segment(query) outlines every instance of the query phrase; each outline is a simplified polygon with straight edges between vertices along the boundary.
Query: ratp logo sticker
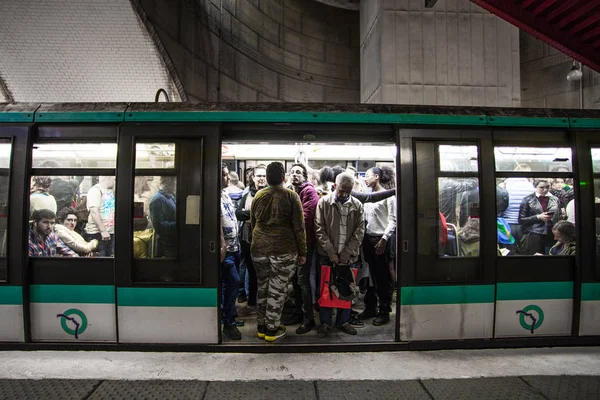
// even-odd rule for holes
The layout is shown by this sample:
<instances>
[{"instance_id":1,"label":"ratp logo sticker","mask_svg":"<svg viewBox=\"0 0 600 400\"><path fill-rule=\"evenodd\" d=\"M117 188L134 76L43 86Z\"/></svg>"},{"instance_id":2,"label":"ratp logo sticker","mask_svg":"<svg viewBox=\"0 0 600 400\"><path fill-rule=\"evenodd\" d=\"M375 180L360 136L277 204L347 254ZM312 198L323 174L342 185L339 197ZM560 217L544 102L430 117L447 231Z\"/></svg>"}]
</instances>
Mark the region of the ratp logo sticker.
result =
<instances>
[{"instance_id":1,"label":"ratp logo sticker","mask_svg":"<svg viewBox=\"0 0 600 400\"><path fill-rule=\"evenodd\" d=\"M88 324L87 318L85 314L81 311L77 309L69 309L61 314L57 314L57 318L60 318L61 327L67 334L72 335L77 339L79 335L84 333L87 328Z\"/></svg>"},{"instance_id":2,"label":"ratp logo sticker","mask_svg":"<svg viewBox=\"0 0 600 400\"><path fill-rule=\"evenodd\" d=\"M520 324L524 329L529 330L533 334L535 329L537 329L543 324L544 318L544 312L539 306L535 305L529 305L521 310L517 310L515 314L519 314L519 320Z\"/></svg>"}]
</instances>

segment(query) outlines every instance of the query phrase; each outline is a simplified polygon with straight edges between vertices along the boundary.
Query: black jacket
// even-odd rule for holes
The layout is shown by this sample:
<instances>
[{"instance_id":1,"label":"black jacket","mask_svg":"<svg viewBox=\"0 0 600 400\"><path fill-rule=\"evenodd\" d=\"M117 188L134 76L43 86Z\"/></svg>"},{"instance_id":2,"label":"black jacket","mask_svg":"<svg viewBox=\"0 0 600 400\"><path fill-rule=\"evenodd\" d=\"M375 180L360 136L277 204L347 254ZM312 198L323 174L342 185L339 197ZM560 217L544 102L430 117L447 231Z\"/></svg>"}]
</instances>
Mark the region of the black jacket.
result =
<instances>
[{"instance_id":1,"label":"black jacket","mask_svg":"<svg viewBox=\"0 0 600 400\"><path fill-rule=\"evenodd\" d=\"M521 226L524 234L530 232L542 235L547 234L553 225L558 221L560 216L559 201L555 196L549 195L549 199L547 208L547 212L554 213L550 224L547 223L537 218L537 215L544 212L540 203L535 193L533 193L525 197L524 197L520 205L518 221Z\"/></svg>"}]
</instances>

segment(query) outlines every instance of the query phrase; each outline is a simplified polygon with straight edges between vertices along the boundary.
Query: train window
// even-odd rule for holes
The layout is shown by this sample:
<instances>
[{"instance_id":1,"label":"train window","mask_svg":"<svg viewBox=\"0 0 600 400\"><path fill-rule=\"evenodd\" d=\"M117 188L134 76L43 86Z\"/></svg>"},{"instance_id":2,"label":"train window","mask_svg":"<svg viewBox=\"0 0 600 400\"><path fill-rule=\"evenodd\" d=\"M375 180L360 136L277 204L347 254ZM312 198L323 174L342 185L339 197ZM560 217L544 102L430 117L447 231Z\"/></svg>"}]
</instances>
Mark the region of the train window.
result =
<instances>
[{"instance_id":1,"label":"train window","mask_svg":"<svg viewBox=\"0 0 600 400\"><path fill-rule=\"evenodd\" d=\"M167 169L174 168L175 162L175 143L136 143L136 154L135 167L138 169Z\"/></svg>"},{"instance_id":2,"label":"train window","mask_svg":"<svg viewBox=\"0 0 600 400\"><path fill-rule=\"evenodd\" d=\"M113 143L87 143L83 144L79 143L58 143L52 144L42 143L34 144L32 155L32 164L33 168L46 168L53 169L66 168L70 169L77 168L116 168L117 144Z\"/></svg>"},{"instance_id":3,"label":"train window","mask_svg":"<svg viewBox=\"0 0 600 400\"><path fill-rule=\"evenodd\" d=\"M29 255L33 257L52 257L56 256L75 257L112 257L114 252L115 204L114 192L115 176L58 176L36 175L31 178L30 207Z\"/></svg>"},{"instance_id":4,"label":"train window","mask_svg":"<svg viewBox=\"0 0 600 400\"><path fill-rule=\"evenodd\" d=\"M497 147L495 153L501 160L496 159L496 189L498 250L503 256L524 255L546 256L551 255L569 256L575 254L575 208L573 175L571 171L571 150L567 148L529 148ZM543 172L544 174L528 174L528 172ZM508 172L510 166L514 171Z\"/></svg>"},{"instance_id":5,"label":"train window","mask_svg":"<svg viewBox=\"0 0 600 400\"><path fill-rule=\"evenodd\" d=\"M177 258L177 252L176 183L176 176L135 176L134 203L134 216L133 225L134 229L133 248L133 258Z\"/></svg>"},{"instance_id":6,"label":"train window","mask_svg":"<svg viewBox=\"0 0 600 400\"><path fill-rule=\"evenodd\" d=\"M496 171L502 172L521 171L544 172L572 172L572 153L570 148L558 148L510 147L504 146L495 148L495 153Z\"/></svg>"},{"instance_id":7,"label":"train window","mask_svg":"<svg viewBox=\"0 0 600 400\"><path fill-rule=\"evenodd\" d=\"M440 171L478 171L478 165L477 148L476 146L454 145L439 145L439 159Z\"/></svg>"},{"instance_id":8,"label":"train window","mask_svg":"<svg viewBox=\"0 0 600 400\"><path fill-rule=\"evenodd\" d=\"M480 252L479 203L478 156L477 145L439 145L433 142L416 142L417 177L417 251L420 257L437 257L447 259L454 257L478 257Z\"/></svg>"},{"instance_id":9,"label":"train window","mask_svg":"<svg viewBox=\"0 0 600 400\"><path fill-rule=\"evenodd\" d=\"M8 213L9 185L9 180L11 149L11 144L7 141L0 141L0 281L6 281L7 277L6 260L7 233Z\"/></svg>"}]
</instances>

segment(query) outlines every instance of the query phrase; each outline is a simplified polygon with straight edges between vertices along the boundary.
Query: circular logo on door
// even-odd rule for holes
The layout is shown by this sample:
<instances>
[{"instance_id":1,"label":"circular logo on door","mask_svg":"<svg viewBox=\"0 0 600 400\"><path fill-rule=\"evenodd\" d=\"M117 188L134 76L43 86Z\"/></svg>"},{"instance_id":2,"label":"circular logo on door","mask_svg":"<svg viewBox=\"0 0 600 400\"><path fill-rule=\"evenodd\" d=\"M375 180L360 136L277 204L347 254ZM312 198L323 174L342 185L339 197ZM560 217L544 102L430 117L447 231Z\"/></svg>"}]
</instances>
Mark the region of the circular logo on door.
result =
<instances>
[{"instance_id":1,"label":"circular logo on door","mask_svg":"<svg viewBox=\"0 0 600 400\"><path fill-rule=\"evenodd\" d=\"M539 306L535 305L529 305L521 310L517 310L517 314L519 314L519 320L520 324L524 329L528 330L532 333L542 325L544 320L544 315L543 311Z\"/></svg>"},{"instance_id":2,"label":"circular logo on door","mask_svg":"<svg viewBox=\"0 0 600 400\"><path fill-rule=\"evenodd\" d=\"M81 311L77 309L68 309L63 313L57 315L57 318L60 318L61 327L67 334L72 335L77 339L79 335L83 333L87 329L88 323L86 315Z\"/></svg>"}]
</instances>

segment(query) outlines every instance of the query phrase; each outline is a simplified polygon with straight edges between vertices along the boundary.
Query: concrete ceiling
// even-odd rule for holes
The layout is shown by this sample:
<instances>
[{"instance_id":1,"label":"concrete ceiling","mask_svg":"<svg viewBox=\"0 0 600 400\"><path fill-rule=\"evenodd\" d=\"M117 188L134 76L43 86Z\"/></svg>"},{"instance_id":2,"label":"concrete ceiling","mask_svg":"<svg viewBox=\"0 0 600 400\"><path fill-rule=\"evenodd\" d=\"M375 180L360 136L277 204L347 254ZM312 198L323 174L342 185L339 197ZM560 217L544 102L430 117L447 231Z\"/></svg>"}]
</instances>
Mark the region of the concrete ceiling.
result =
<instances>
[{"instance_id":1,"label":"concrete ceiling","mask_svg":"<svg viewBox=\"0 0 600 400\"><path fill-rule=\"evenodd\" d=\"M352 10L359 10L360 4L360 0L313 0L330 6L341 8Z\"/></svg>"}]
</instances>

